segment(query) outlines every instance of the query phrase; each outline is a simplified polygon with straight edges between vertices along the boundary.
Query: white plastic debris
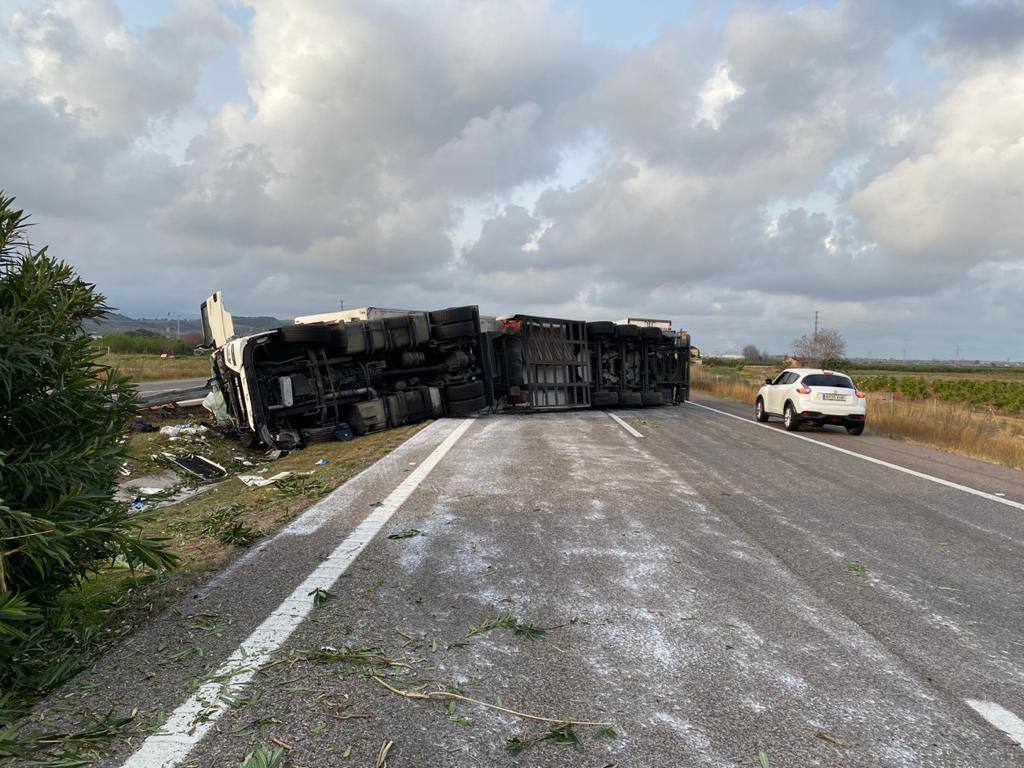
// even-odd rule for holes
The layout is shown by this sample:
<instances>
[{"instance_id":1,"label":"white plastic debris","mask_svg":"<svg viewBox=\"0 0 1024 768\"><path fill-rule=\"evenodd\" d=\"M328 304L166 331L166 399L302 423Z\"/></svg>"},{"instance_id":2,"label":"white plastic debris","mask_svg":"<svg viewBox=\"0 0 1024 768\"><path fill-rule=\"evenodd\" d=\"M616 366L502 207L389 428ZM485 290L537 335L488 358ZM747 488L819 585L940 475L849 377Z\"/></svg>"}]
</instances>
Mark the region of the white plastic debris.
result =
<instances>
[{"instance_id":1,"label":"white plastic debris","mask_svg":"<svg viewBox=\"0 0 1024 768\"><path fill-rule=\"evenodd\" d=\"M252 487L263 487L284 479L294 474L289 471L285 471L267 478L261 477L257 475L238 475L237 478L247 486Z\"/></svg>"},{"instance_id":2,"label":"white plastic debris","mask_svg":"<svg viewBox=\"0 0 1024 768\"><path fill-rule=\"evenodd\" d=\"M180 424L173 426L165 426L160 428L159 432L172 438L189 435L200 435L207 432L208 428L203 425Z\"/></svg>"}]
</instances>

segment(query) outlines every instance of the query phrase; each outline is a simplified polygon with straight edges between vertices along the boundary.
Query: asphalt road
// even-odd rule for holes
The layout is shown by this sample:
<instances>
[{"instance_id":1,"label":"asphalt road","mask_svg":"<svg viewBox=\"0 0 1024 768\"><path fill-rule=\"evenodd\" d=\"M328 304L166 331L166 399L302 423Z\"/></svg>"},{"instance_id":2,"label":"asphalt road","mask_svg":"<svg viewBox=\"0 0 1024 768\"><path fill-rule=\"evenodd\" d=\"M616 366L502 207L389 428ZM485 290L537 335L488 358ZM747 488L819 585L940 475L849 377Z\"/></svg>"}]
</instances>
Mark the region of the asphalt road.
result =
<instances>
[{"instance_id":1,"label":"asphalt road","mask_svg":"<svg viewBox=\"0 0 1024 768\"><path fill-rule=\"evenodd\" d=\"M285 745L291 766L374 766L388 741L387 766L801 766L1018 766L1024 760L1024 593L1019 574L1024 542L1024 480L1018 472L874 437L815 430L792 435L751 421L747 408L705 398L695 405L617 413L629 428L602 412L439 420L157 619L48 702L54 713L137 709L140 728L103 766L237 766L255 745ZM577 726L546 740L547 724L463 700L437 698L444 691L530 715L611 723L614 739L599 726ZM516 757L505 746L515 737L530 745Z\"/></svg>"},{"instance_id":2,"label":"asphalt road","mask_svg":"<svg viewBox=\"0 0 1024 768\"><path fill-rule=\"evenodd\" d=\"M164 392L181 390L204 386L208 382L208 377L202 377L200 378L193 378L173 380L153 381L146 381L137 383L135 387L139 395L143 396L156 394Z\"/></svg>"}]
</instances>

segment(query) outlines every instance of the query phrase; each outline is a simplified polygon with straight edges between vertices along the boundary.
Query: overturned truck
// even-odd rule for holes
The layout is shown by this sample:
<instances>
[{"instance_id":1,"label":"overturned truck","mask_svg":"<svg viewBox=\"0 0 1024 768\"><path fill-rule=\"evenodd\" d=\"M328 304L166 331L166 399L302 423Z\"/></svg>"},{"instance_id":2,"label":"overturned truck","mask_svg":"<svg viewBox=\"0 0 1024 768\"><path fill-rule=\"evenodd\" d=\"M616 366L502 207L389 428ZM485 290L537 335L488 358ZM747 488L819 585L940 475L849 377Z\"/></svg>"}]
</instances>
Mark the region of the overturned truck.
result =
<instances>
[{"instance_id":1,"label":"overturned truck","mask_svg":"<svg viewBox=\"0 0 1024 768\"><path fill-rule=\"evenodd\" d=\"M291 325L236 338L232 320L218 291L201 305L206 348L211 349L214 385L210 400L215 411L255 443L283 449L382 430L444 415L467 416L489 409L497 412L666 405L682 402L689 395L689 334L673 331L668 321L643 319L614 322L591 322L530 316L482 317L476 305L422 312L371 307L296 318Z\"/></svg>"}]
</instances>

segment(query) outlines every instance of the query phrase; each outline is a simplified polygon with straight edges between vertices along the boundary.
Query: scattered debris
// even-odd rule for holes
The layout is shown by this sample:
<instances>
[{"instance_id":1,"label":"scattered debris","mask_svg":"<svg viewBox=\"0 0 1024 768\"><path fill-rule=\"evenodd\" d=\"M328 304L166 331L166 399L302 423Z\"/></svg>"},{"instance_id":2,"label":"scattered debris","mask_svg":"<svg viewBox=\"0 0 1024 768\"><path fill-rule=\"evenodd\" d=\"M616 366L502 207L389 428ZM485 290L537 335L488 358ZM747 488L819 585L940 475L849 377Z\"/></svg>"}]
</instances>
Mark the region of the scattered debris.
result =
<instances>
[{"instance_id":1,"label":"scattered debris","mask_svg":"<svg viewBox=\"0 0 1024 768\"><path fill-rule=\"evenodd\" d=\"M404 529L404 530L391 534L387 536L388 539L397 540L410 538L419 536L423 536L427 535L423 531L416 529Z\"/></svg>"},{"instance_id":2,"label":"scattered debris","mask_svg":"<svg viewBox=\"0 0 1024 768\"><path fill-rule=\"evenodd\" d=\"M321 459L316 462L315 463L316 466L324 466L330 464L329 460L325 459Z\"/></svg>"},{"instance_id":3,"label":"scattered debris","mask_svg":"<svg viewBox=\"0 0 1024 768\"><path fill-rule=\"evenodd\" d=\"M553 723L549 727L548 732L534 738L526 738L519 736L510 737L506 741L506 750L513 756L517 755L526 749L536 744L546 741L561 746L568 746L577 751L582 751L582 742L571 723L563 723L557 724ZM598 734L608 731L614 732L611 728L603 728Z\"/></svg>"},{"instance_id":4,"label":"scattered debris","mask_svg":"<svg viewBox=\"0 0 1024 768\"><path fill-rule=\"evenodd\" d=\"M254 529L243 521L237 520L221 529L217 534L218 539L221 543L242 546L248 545L263 535L262 533Z\"/></svg>"},{"instance_id":5,"label":"scattered debris","mask_svg":"<svg viewBox=\"0 0 1024 768\"><path fill-rule=\"evenodd\" d=\"M866 575L866 566L854 562L844 558L842 562L846 571L854 575L862 577Z\"/></svg>"},{"instance_id":6,"label":"scattered debris","mask_svg":"<svg viewBox=\"0 0 1024 768\"><path fill-rule=\"evenodd\" d=\"M394 744L394 742L386 739L381 746L375 763L373 768L387 768L387 756Z\"/></svg>"},{"instance_id":7,"label":"scattered debris","mask_svg":"<svg viewBox=\"0 0 1024 768\"><path fill-rule=\"evenodd\" d=\"M184 456L178 456L173 454L163 453L164 457L184 470L205 480L210 480L226 476L227 472L222 466L205 457L195 454L191 454Z\"/></svg>"},{"instance_id":8,"label":"scattered debris","mask_svg":"<svg viewBox=\"0 0 1024 768\"><path fill-rule=\"evenodd\" d=\"M270 748L264 746L260 746L246 756L240 768L283 768L286 754L284 748L277 746Z\"/></svg>"},{"instance_id":9,"label":"scattered debris","mask_svg":"<svg viewBox=\"0 0 1024 768\"><path fill-rule=\"evenodd\" d=\"M267 478L256 475L238 475L237 478L247 486L252 487L263 487L274 483L280 480L290 477L294 472L284 471Z\"/></svg>"},{"instance_id":10,"label":"scattered debris","mask_svg":"<svg viewBox=\"0 0 1024 768\"><path fill-rule=\"evenodd\" d=\"M318 607L335 597L335 595L326 589L320 588L316 588L307 594L313 596L314 607Z\"/></svg>"},{"instance_id":11,"label":"scattered debris","mask_svg":"<svg viewBox=\"0 0 1024 768\"><path fill-rule=\"evenodd\" d=\"M821 740L834 746L842 748L848 746L848 744L839 739L824 732L816 732L816 737Z\"/></svg>"},{"instance_id":12,"label":"scattered debris","mask_svg":"<svg viewBox=\"0 0 1024 768\"><path fill-rule=\"evenodd\" d=\"M520 718L547 723L559 726L593 726L605 729L612 728L613 724L609 722L587 721L570 718L553 718L526 713L476 699L447 690L440 690L424 692L415 690L401 689L393 687L377 674L371 674L372 679L393 693L411 699L450 701L460 701L506 713Z\"/></svg>"},{"instance_id":13,"label":"scattered debris","mask_svg":"<svg viewBox=\"0 0 1024 768\"><path fill-rule=\"evenodd\" d=\"M210 430L207 426L200 424L187 424L160 427L159 432L172 438L184 436L195 436L202 435Z\"/></svg>"},{"instance_id":14,"label":"scattered debris","mask_svg":"<svg viewBox=\"0 0 1024 768\"><path fill-rule=\"evenodd\" d=\"M264 458L271 461L275 461L285 457L290 453L288 450L278 449L273 449L268 451L264 454Z\"/></svg>"},{"instance_id":15,"label":"scattered debris","mask_svg":"<svg viewBox=\"0 0 1024 768\"><path fill-rule=\"evenodd\" d=\"M479 624L469 626L467 633L467 637L500 628L513 630L514 634L523 636L529 639L536 639L544 636L551 630L565 626L564 624L551 627L538 627L534 624L522 621L516 618L510 613L503 613L493 617L482 617Z\"/></svg>"},{"instance_id":16,"label":"scattered debris","mask_svg":"<svg viewBox=\"0 0 1024 768\"><path fill-rule=\"evenodd\" d=\"M157 427L150 423L142 419L137 419L132 426L132 430L136 432L148 433L157 431Z\"/></svg>"}]
</instances>

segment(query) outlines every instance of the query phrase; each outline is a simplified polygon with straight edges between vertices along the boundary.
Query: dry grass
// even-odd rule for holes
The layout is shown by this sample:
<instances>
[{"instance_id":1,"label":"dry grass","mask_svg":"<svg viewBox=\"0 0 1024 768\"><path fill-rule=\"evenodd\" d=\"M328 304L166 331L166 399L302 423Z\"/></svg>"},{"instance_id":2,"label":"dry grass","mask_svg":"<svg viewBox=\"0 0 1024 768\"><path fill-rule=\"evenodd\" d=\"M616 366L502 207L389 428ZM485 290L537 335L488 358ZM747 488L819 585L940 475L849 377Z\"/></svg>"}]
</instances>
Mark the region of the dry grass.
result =
<instances>
[{"instance_id":1,"label":"dry grass","mask_svg":"<svg viewBox=\"0 0 1024 768\"><path fill-rule=\"evenodd\" d=\"M761 385L761 380L743 376L735 373L712 373L705 370L700 366L694 366L691 370L691 386L695 389L704 391L722 397L743 402L748 402L753 406L758 391Z\"/></svg>"},{"instance_id":2,"label":"dry grass","mask_svg":"<svg viewBox=\"0 0 1024 768\"><path fill-rule=\"evenodd\" d=\"M68 592L61 602L75 616L78 628L96 640L81 652L90 657L135 629L185 591L193 587L258 540L285 525L321 497L390 452L430 422L425 422L359 437L351 441L316 444L274 462L246 468L236 457L258 463L263 453L245 449L241 443L214 436L190 442L170 441L158 432L131 435L131 458L127 465L134 477L144 477L167 467L151 458L164 451L195 452L211 458L229 470L229 476L201 493L160 509L144 530L145 535L167 537L173 550L181 557L181 567L172 573L150 574L144 570L135 574L115 566L83 582L80 589ZM255 472L264 468L268 476L285 470L297 473L294 477L262 488L246 487L234 474ZM157 426L185 421L185 413L167 417L151 414L146 418ZM316 465L323 458L330 463Z\"/></svg>"},{"instance_id":3,"label":"dry grass","mask_svg":"<svg viewBox=\"0 0 1024 768\"><path fill-rule=\"evenodd\" d=\"M184 378L210 377L211 373L210 357L204 355L196 356L191 355L162 358L158 355L136 354L107 354L100 358L99 363L116 367L125 375L135 381L160 380L170 380Z\"/></svg>"},{"instance_id":4,"label":"dry grass","mask_svg":"<svg viewBox=\"0 0 1024 768\"><path fill-rule=\"evenodd\" d=\"M964 405L934 401L921 402L889 401L869 397L868 431L935 447L944 450L1017 468L1024 468L1024 424L1021 420L974 412Z\"/></svg>"},{"instance_id":5,"label":"dry grass","mask_svg":"<svg viewBox=\"0 0 1024 768\"><path fill-rule=\"evenodd\" d=\"M932 401L922 402L890 401L868 395L868 432L931 446L942 450L1017 468L1024 468L1024 421L997 415L975 412L965 405ZM692 373L693 389L753 405L761 380L735 374L706 372L695 366Z\"/></svg>"}]
</instances>

